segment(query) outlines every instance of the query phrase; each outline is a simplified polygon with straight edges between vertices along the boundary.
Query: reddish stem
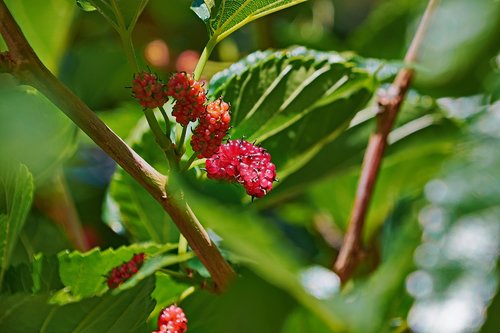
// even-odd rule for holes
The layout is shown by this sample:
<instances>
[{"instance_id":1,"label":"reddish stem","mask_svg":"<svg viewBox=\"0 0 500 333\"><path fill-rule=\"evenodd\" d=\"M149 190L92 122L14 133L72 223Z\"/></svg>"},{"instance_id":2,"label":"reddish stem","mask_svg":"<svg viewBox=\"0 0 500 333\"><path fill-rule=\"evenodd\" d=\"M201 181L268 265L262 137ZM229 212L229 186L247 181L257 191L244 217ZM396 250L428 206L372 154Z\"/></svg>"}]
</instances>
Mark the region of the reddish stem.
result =
<instances>
[{"instance_id":1,"label":"reddish stem","mask_svg":"<svg viewBox=\"0 0 500 333\"><path fill-rule=\"evenodd\" d=\"M376 131L371 135L363 161L361 175L359 180L355 199L348 226L341 249L333 268L344 283L348 280L363 255L362 244L362 237L364 224L385 149L387 145L387 138L392 128L410 85L414 72L412 68L401 69L393 83L386 93L379 94L377 103L378 107ZM405 62L408 66L415 61L432 13L437 6L438 0L430 0L411 44L405 56Z\"/></svg>"}]
</instances>

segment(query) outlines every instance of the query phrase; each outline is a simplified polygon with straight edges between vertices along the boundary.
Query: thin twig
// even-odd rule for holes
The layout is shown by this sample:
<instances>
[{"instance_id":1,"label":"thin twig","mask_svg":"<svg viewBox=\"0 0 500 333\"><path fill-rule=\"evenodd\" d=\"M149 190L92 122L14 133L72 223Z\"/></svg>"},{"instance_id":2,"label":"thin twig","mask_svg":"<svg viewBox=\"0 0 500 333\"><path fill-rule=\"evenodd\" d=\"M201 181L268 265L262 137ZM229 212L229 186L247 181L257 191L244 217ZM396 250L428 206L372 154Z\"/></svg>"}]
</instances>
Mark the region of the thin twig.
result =
<instances>
[{"instance_id":1,"label":"thin twig","mask_svg":"<svg viewBox=\"0 0 500 333\"><path fill-rule=\"evenodd\" d=\"M5 57L0 57L0 67L6 67L21 82L35 87L47 97L112 158L159 202L175 223L180 231L186 238L190 246L210 273L218 289L222 291L235 276L233 269L225 260L184 199L181 189L173 190L168 186L168 179L151 166L100 120L93 111L49 71L41 62L27 41L5 4L4 0L0 0L0 32L8 48L12 63L1 62Z\"/></svg>"},{"instance_id":2,"label":"thin twig","mask_svg":"<svg viewBox=\"0 0 500 333\"><path fill-rule=\"evenodd\" d=\"M410 46L404 59L407 67L400 71L388 91L378 95L378 110L376 131L371 135L363 161L361 175L359 180L355 199L347 231L340 252L334 265L334 269L342 281L346 281L351 275L362 255L362 236L364 223L385 148L387 144L387 137L392 128L412 79L414 71L410 65L415 61L426 30L429 25L431 15L437 6L438 0L430 0Z\"/></svg>"}]
</instances>

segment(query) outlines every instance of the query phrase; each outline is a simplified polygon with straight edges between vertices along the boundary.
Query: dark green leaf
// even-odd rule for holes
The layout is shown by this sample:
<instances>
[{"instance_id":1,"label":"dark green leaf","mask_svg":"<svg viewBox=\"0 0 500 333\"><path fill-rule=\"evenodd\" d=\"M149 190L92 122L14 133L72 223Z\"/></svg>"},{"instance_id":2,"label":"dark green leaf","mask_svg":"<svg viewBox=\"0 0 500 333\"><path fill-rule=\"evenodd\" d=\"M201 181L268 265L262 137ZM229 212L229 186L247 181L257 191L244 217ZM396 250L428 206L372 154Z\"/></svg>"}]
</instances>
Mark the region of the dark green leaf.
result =
<instances>
[{"instance_id":1,"label":"dark green leaf","mask_svg":"<svg viewBox=\"0 0 500 333\"><path fill-rule=\"evenodd\" d=\"M364 107L373 93L375 82L372 75L336 53L319 52L300 48L278 52L257 52L215 76L210 85L211 97L224 96L225 100L231 103L233 129L230 137L237 138L244 137L248 140L260 143L270 152L277 167L279 179L283 179L298 170L310 160L326 145L342 133L356 113Z\"/></svg>"},{"instance_id":2,"label":"dark green leaf","mask_svg":"<svg viewBox=\"0 0 500 333\"><path fill-rule=\"evenodd\" d=\"M307 0L263 0L259 1L241 0L207 0L203 1L195 0L193 6L198 16L204 20L207 24L209 32L209 36L217 42L223 39L233 32L250 22L256 19L291 6L298 4ZM210 14L210 18L206 20L206 14Z\"/></svg>"},{"instance_id":3,"label":"dark green leaf","mask_svg":"<svg viewBox=\"0 0 500 333\"><path fill-rule=\"evenodd\" d=\"M0 166L0 247L0 287L2 284L3 278L6 271L10 265L12 253L18 240L19 235L22 229L31 206L34 188L33 181L33 177L26 166L19 164L15 166L5 165Z\"/></svg>"},{"instance_id":4,"label":"dark green leaf","mask_svg":"<svg viewBox=\"0 0 500 333\"><path fill-rule=\"evenodd\" d=\"M220 333L224 332L253 333L274 333L279 332L285 317L295 304L294 300L286 293L251 273L244 269L237 281L222 295L214 295L205 291L196 292L180 304L189 318L196 318L196 320L190 320L188 332L193 333Z\"/></svg>"},{"instance_id":5,"label":"dark green leaf","mask_svg":"<svg viewBox=\"0 0 500 333\"><path fill-rule=\"evenodd\" d=\"M2 291L10 294L19 293L28 293L37 294L51 292L62 288L63 285L59 277L59 259L55 256L47 256L39 254L34 257L32 264L22 264L15 267L10 267L6 274Z\"/></svg>"},{"instance_id":6,"label":"dark green leaf","mask_svg":"<svg viewBox=\"0 0 500 333\"><path fill-rule=\"evenodd\" d=\"M125 332L141 332L145 330L145 323L154 306L154 302L151 296L154 286L154 278L149 278L134 288L124 291L116 295L109 293L100 297L95 297L81 301L77 303L60 306L50 303L50 295L46 294L34 296L27 294L19 294L3 297L0 306L0 332L19 332L34 333L45 332L56 333L79 332L114 332L118 333Z\"/></svg>"},{"instance_id":7,"label":"dark green leaf","mask_svg":"<svg viewBox=\"0 0 500 333\"><path fill-rule=\"evenodd\" d=\"M375 215L379 225L384 219L392 204L389 198L393 197L394 191L404 190L406 184L406 190L419 188L430 176L426 172L438 171L438 165L429 161L443 160L454 146L456 137L459 133L459 128L450 120L444 118L442 113L432 101L428 106L428 97L413 96L402 111L398 124L399 128L394 129L390 136L391 144L386 154L389 159L392 154L396 155L393 162L384 163L385 167L397 169L396 163L409 173L403 172L399 182L393 179L393 171L382 172L383 181L394 190L388 189L386 194L382 189L380 199L374 199L382 205L373 205L382 209ZM328 201L335 213L335 220L346 222L350 210L350 206L354 197L359 170L357 167L361 161L370 134L374 127L373 114L366 110L350 124L350 128L343 132L332 141L322 147L320 151L298 171L282 182L270 195L269 202L288 196L303 192L310 184L334 175L334 179L326 183L321 184L318 188L322 188L315 197L320 202ZM411 179L416 182L406 182L408 175L418 176ZM332 193L337 193L335 201L330 200ZM420 168L420 163L414 160L421 160L424 166ZM439 133L440 139L433 140ZM408 154L409 150L415 154Z\"/></svg>"}]
</instances>

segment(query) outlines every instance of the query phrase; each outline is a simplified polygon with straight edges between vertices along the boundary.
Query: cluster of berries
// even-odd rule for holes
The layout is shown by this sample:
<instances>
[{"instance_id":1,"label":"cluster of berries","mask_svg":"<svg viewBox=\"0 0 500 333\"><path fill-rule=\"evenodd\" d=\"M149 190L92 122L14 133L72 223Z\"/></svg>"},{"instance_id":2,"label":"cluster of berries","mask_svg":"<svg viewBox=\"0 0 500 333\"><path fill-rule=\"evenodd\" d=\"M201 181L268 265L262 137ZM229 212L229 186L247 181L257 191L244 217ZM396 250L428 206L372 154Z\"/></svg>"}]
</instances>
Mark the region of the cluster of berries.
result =
<instances>
[{"instance_id":1,"label":"cluster of berries","mask_svg":"<svg viewBox=\"0 0 500 333\"><path fill-rule=\"evenodd\" d=\"M202 84L187 73L175 73L170 79L167 85L162 84L155 75L143 72L136 75L133 84L133 93L143 106L148 108L162 106L170 96L176 100L172 113L178 123L185 127L191 122L198 121L198 126L194 129L191 141L191 145L198 158L207 158L206 165L208 177L214 179L222 179L242 184L250 196L260 198L266 195L272 189L273 183L276 179L276 167L271 161L271 156L266 150L243 140L229 140L226 144L222 145L223 140L227 133L230 121L229 104L220 99L214 101L207 104L206 92Z\"/></svg>"},{"instance_id":2,"label":"cluster of berries","mask_svg":"<svg viewBox=\"0 0 500 333\"><path fill-rule=\"evenodd\" d=\"M135 274L136 274L144 262L145 257L145 253L134 254L131 260L120 265L112 269L107 275L107 284L110 289L114 289L118 287L118 286L122 284Z\"/></svg>"},{"instance_id":3,"label":"cluster of berries","mask_svg":"<svg viewBox=\"0 0 500 333\"><path fill-rule=\"evenodd\" d=\"M273 183L276 179L276 170L275 166L271 161L271 156L265 149L243 140L230 140L225 144L220 146L215 154L206 161L206 168L208 178L225 180L238 182L243 185L246 191L250 196L260 198L264 196L272 189Z\"/></svg>"},{"instance_id":4,"label":"cluster of berries","mask_svg":"<svg viewBox=\"0 0 500 333\"><path fill-rule=\"evenodd\" d=\"M175 99L172 114L180 125L185 127L191 122L199 121L199 125L195 128L191 142L193 150L198 153L198 158L209 157L218 149L229 128L229 123L231 118L229 112L229 104L224 102L220 99L207 104L206 91L201 82L197 81L190 75L183 72L175 73L166 85L159 80L156 75L150 73L142 72L135 75L132 87L132 91L134 96L144 108L154 108L163 106L170 96Z\"/></svg>"},{"instance_id":5,"label":"cluster of berries","mask_svg":"<svg viewBox=\"0 0 500 333\"><path fill-rule=\"evenodd\" d=\"M183 333L187 331L187 319L182 309L176 305L172 305L164 309L163 309L159 316L158 321L158 330L152 333Z\"/></svg>"}]
</instances>

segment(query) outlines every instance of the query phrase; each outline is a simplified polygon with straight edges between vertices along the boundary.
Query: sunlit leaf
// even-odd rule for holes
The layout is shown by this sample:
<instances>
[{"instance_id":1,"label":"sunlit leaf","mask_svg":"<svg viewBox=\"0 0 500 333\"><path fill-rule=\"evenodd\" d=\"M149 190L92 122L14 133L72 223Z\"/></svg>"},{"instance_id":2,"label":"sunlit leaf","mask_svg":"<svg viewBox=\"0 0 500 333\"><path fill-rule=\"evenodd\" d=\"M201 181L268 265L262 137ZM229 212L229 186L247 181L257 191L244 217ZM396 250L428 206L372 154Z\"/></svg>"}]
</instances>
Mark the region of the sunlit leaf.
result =
<instances>
[{"instance_id":1,"label":"sunlit leaf","mask_svg":"<svg viewBox=\"0 0 500 333\"><path fill-rule=\"evenodd\" d=\"M213 39L217 42L223 39L233 32L250 22L256 19L297 4L307 0L262 0L258 1L242 0L194 0L191 7L200 18L206 22L209 32L209 37Z\"/></svg>"},{"instance_id":2,"label":"sunlit leaf","mask_svg":"<svg viewBox=\"0 0 500 333\"><path fill-rule=\"evenodd\" d=\"M230 134L232 138L242 138L259 143L270 152L277 167L279 179L283 179L298 170L316 155L321 149L344 131L351 120L359 110L363 109L371 96L376 85L372 75L336 53L319 52L300 48L277 52L256 52L213 77L209 88L213 97L223 96L226 101L231 103L233 129Z\"/></svg>"}]
</instances>

